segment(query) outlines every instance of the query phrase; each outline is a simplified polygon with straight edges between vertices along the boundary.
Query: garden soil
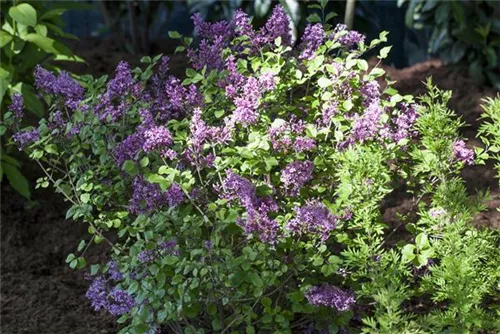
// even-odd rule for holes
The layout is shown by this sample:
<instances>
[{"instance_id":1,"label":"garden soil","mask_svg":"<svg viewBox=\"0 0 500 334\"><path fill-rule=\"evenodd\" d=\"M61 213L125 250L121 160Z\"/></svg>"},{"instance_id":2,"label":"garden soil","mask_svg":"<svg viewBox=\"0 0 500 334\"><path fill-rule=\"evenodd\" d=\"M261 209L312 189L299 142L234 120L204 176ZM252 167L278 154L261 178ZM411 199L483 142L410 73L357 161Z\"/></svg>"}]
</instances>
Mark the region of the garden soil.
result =
<instances>
[{"instance_id":1,"label":"garden soil","mask_svg":"<svg viewBox=\"0 0 500 334\"><path fill-rule=\"evenodd\" d=\"M93 312L84 294L89 284L83 272L70 269L64 261L68 253L75 252L80 240L89 238L84 224L65 220L65 211L68 205L61 200L61 196L49 190L35 190L33 196L34 202L29 203L18 195L6 184L2 184L1 195L1 259L0 332L4 334L28 333L33 334L96 334L117 333L117 328L112 317L103 312ZM454 95L449 106L459 113L469 125L463 132L471 144L480 145L474 137L478 127L478 118L481 114L480 99L497 94L494 89L478 85L458 72L444 66L438 61L431 60L402 70L386 68L389 78L398 82L394 85L401 93L417 95L426 92L422 82L430 75L439 87L453 90ZM77 54L86 59L88 64L73 65L70 69L76 73L111 74L118 61L127 60L134 66L139 64L140 57L120 52L110 44L88 40L76 46ZM473 166L463 172L470 190L490 188L496 196L498 191L492 166ZM395 193L387 202L383 213L385 221L392 227L401 228L397 213L408 213L414 206L413 199L400 197ZM474 224L500 228L500 216L495 209L500 204L500 200L491 200L489 204L490 210L477 216ZM87 254L90 263L105 261L108 251L106 245L98 245L90 248ZM23 171L33 181L42 174L25 160ZM179 74L186 65L186 59L173 56L171 68Z\"/></svg>"}]
</instances>

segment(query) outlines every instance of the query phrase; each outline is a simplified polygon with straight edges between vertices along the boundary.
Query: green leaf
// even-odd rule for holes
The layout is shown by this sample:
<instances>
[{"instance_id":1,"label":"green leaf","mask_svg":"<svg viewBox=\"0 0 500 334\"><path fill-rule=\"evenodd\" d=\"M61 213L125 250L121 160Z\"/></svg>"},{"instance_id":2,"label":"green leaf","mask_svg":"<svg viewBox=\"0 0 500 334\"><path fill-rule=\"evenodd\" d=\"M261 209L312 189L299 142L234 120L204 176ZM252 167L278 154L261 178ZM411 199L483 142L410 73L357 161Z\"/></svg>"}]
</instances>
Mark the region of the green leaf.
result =
<instances>
[{"instance_id":1,"label":"green leaf","mask_svg":"<svg viewBox=\"0 0 500 334\"><path fill-rule=\"evenodd\" d=\"M9 9L9 14L12 19L19 23L30 26L35 27L37 23L37 14L35 9L30 5L26 3L22 3Z\"/></svg>"},{"instance_id":2,"label":"green leaf","mask_svg":"<svg viewBox=\"0 0 500 334\"><path fill-rule=\"evenodd\" d=\"M307 17L307 21L310 23L317 23L321 22L321 17L316 13L314 13L312 14Z\"/></svg>"},{"instance_id":3,"label":"green leaf","mask_svg":"<svg viewBox=\"0 0 500 334\"><path fill-rule=\"evenodd\" d=\"M11 186L20 194L24 197L28 199L30 198L30 193L28 181L25 177L16 166L14 166L8 163L2 162L2 167L3 171L7 178Z\"/></svg>"},{"instance_id":4,"label":"green leaf","mask_svg":"<svg viewBox=\"0 0 500 334\"><path fill-rule=\"evenodd\" d=\"M2 48L12 40L12 35L7 32L3 30L1 30L0 33L0 48Z\"/></svg>"},{"instance_id":5,"label":"green leaf","mask_svg":"<svg viewBox=\"0 0 500 334\"><path fill-rule=\"evenodd\" d=\"M321 88L325 88L329 86L331 86L332 83L331 80L325 77L320 77L318 80L318 86Z\"/></svg>"},{"instance_id":6,"label":"green leaf","mask_svg":"<svg viewBox=\"0 0 500 334\"><path fill-rule=\"evenodd\" d=\"M253 272L248 274L248 278L250 282L251 283L256 287L263 287L263 282L261 278L257 273Z\"/></svg>"},{"instance_id":7,"label":"green leaf","mask_svg":"<svg viewBox=\"0 0 500 334\"><path fill-rule=\"evenodd\" d=\"M390 51L392 48L392 46L386 46L381 49L379 53L379 57L377 58L381 59L385 59L388 55Z\"/></svg>"},{"instance_id":8,"label":"green leaf","mask_svg":"<svg viewBox=\"0 0 500 334\"><path fill-rule=\"evenodd\" d=\"M134 176L138 173L137 166L135 162L131 160L127 160L123 163L122 170L128 173L129 175Z\"/></svg>"},{"instance_id":9,"label":"green leaf","mask_svg":"<svg viewBox=\"0 0 500 334\"><path fill-rule=\"evenodd\" d=\"M409 245L405 245L402 250L402 258L403 262L408 262L412 261L415 257L414 250L415 250L415 246L411 244L407 244Z\"/></svg>"},{"instance_id":10,"label":"green leaf","mask_svg":"<svg viewBox=\"0 0 500 334\"><path fill-rule=\"evenodd\" d=\"M41 15L40 18L40 20L45 20L45 19L49 20L54 18L59 17L65 12L68 10L65 8L57 8L55 9L49 10Z\"/></svg>"},{"instance_id":11,"label":"green leaf","mask_svg":"<svg viewBox=\"0 0 500 334\"><path fill-rule=\"evenodd\" d=\"M47 37L48 31L47 27L44 25L38 24L35 26L35 30L37 33L38 34L42 36Z\"/></svg>"},{"instance_id":12,"label":"green leaf","mask_svg":"<svg viewBox=\"0 0 500 334\"><path fill-rule=\"evenodd\" d=\"M173 39L180 39L182 36L176 31L169 31L168 34L169 37Z\"/></svg>"},{"instance_id":13,"label":"green leaf","mask_svg":"<svg viewBox=\"0 0 500 334\"><path fill-rule=\"evenodd\" d=\"M43 36L38 34L31 33L24 36L24 40L28 41L36 45L45 52L50 53L55 55L62 54L68 56L72 56L73 54L69 48L60 42L48 37Z\"/></svg>"}]
</instances>

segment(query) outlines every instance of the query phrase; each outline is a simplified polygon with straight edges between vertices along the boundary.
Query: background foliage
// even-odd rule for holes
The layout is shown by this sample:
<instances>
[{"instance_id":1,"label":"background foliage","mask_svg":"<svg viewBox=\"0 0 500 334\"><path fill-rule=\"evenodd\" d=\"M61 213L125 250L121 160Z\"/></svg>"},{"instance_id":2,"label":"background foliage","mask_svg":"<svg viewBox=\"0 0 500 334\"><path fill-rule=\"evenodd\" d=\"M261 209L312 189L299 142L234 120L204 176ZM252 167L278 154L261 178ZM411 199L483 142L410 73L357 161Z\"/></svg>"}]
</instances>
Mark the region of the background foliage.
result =
<instances>
[{"instance_id":1,"label":"background foliage","mask_svg":"<svg viewBox=\"0 0 500 334\"><path fill-rule=\"evenodd\" d=\"M6 122L13 114L6 111L13 94L18 93L22 95L26 110L35 116L35 119L44 115L44 105L37 97L33 84L33 73L35 65L39 64L57 71L57 67L53 65L53 61L84 61L72 53L70 49L59 40L66 38L77 38L63 31L64 23L61 16L67 9L64 2L56 2L49 7L48 3L39 1L1 1L1 21L0 40L1 56L2 60L0 68L0 102L2 113L2 120ZM12 187L25 197L29 199L30 193L28 182L25 177L21 174L19 161L12 156L10 152L12 148L4 146L7 127L2 123L0 127L0 134L2 138L0 180L5 175Z\"/></svg>"},{"instance_id":2,"label":"background foliage","mask_svg":"<svg viewBox=\"0 0 500 334\"><path fill-rule=\"evenodd\" d=\"M406 24L416 29L430 28L432 32L428 47L428 52L433 55L437 55L447 64L459 64L463 66L468 66L469 75L480 82L487 82L500 90L500 3L496 1L462 1L410 0L406 16Z\"/></svg>"}]
</instances>

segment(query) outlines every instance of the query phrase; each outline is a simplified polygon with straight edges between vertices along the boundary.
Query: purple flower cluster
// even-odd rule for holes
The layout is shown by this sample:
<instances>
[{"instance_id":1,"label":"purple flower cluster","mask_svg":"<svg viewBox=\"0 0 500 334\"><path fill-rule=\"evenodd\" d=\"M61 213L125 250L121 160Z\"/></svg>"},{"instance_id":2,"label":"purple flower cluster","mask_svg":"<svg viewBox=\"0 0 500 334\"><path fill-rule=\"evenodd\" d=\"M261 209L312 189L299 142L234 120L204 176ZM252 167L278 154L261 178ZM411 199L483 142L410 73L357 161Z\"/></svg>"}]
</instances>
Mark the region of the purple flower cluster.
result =
<instances>
[{"instance_id":1,"label":"purple flower cluster","mask_svg":"<svg viewBox=\"0 0 500 334\"><path fill-rule=\"evenodd\" d=\"M343 24L338 24L335 28L332 37L338 41L343 47L347 49L351 49L355 48L358 44L364 43L365 36L358 32L353 30L347 32L347 26Z\"/></svg>"},{"instance_id":2,"label":"purple flower cluster","mask_svg":"<svg viewBox=\"0 0 500 334\"><path fill-rule=\"evenodd\" d=\"M21 121L24 115L24 109L23 96L19 93L14 93L12 96L12 101L8 108L13 114L14 117L16 121L17 122Z\"/></svg>"},{"instance_id":3,"label":"purple flower cluster","mask_svg":"<svg viewBox=\"0 0 500 334\"><path fill-rule=\"evenodd\" d=\"M195 85L190 85L188 89L182 85L179 79L169 75L164 85L164 90L166 97L167 105L164 105L161 109L168 110L170 114L160 118L167 121L170 117L183 115L182 111L187 111L200 106L203 104L203 96L199 92Z\"/></svg>"},{"instance_id":4,"label":"purple flower cluster","mask_svg":"<svg viewBox=\"0 0 500 334\"><path fill-rule=\"evenodd\" d=\"M135 160L139 152L142 148L144 144L144 137L142 133L135 132L127 137L121 142L117 144L114 151L114 155L117 165L121 167L126 160Z\"/></svg>"},{"instance_id":5,"label":"purple flower cluster","mask_svg":"<svg viewBox=\"0 0 500 334\"><path fill-rule=\"evenodd\" d=\"M78 107L84 94L84 89L74 80L70 76L67 72L63 71L57 77L51 72L46 70L39 65L37 65L34 72L35 86L40 90L48 94L57 95L63 97L65 104L69 109L74 110Z\"/></svg>"},{"instance_id":6,"label":"purple flower cluster","mask_svg":"<svg viewBox=\"0 0 500 334\"><path fill-rule=\"evenodd\" d=\"M225 21L221 21L214 23L205 22L198 12L191 17L195 26L195 31L202 39L202 40L197 50L190 48L188 49L187 54L193 67L198 70L201 70L205 65L210 69L216 69L221 70L224 65L224 61L222 57L222 50L227 47L234 32L233 26Z\"/></svg>"},{"instance_id":7,"label":"purple flower cluster","mask_svg":"<svg viewBox=\"0 0 500 334\"><path fill-rule=\"evenodd\" d=\"M292 39L289 19L282 6L277 4L273 9L272 13L265 25L259 32L255 39L256 44L261 46L265 44L269 44L274 45L275 38L281 37L282 44L286 46L290 46Z\"/></svg>"},{"instance_id":8,"label":"purple flower cluster","mask_svg":"<svg viewBox=\"0 0 500 334\"><path fill-rule=\"evenodd\" d=\"M281 181L283 184L285 190L289 195L293 196L297 196L301 188L308 182L312 180L313 174L314 165L311 161L305 160L307 161L295 161L289 164L282 170L281 177Z\"/></svg>"},{"instance_id":9,"label":"purple flower cluster","mask_svg":"<svg viewBox=\"0 0 500 334\"><path fill-rule=\"evenodd\" d=\"M299 57L301 59L312 59L316 50L320 47L324 40L326 36L324 29L322 24L318 23L310 26L310 23L306 28L302 37L301 45L298 47L302 51Z\"/></svg>"},{"instance_id":10,"label":"purple flower cluster","mask_svg":"<svg viewBox=\"0 0 500 334\"><path fill-rule=\"evenodd\" d=\"M269 138L275 151L287 153L291 148L297 152L304 152L311 151L316 148L316 142L315 140L304 135L305 131L305 127L303 121L298 119L294 116L288 121L276 126L270 127L268 131Z\"/></svg>"},{"instance_id":11,"label":"purple flower cluster","mask_svg":"<svg viewBox=\"0 0 500 334\"><path fill-rule=\"evenodd\" d=\"M360 92L363 98L363 104L365 108L364 114L360 116L356 115L350 137L340 146L348 146L356 141L361 143L371 138L373 138L381 127L380 121L383 114L383 111L380 105L380 91L378 83L375 81L370 81L361 87Z\"/></svg>"},{"instance_id":12,"label":"purple flower cluster","mask_svg":"<svg viewBox=\"0 0 500 334\"><path fill-rule=\"evenodd\" d=\"M107 272L110 278L115 281L118 281L123 279L123 275L119 270L119 269L115 261L110 261L108 264L108 270Z\"/></svg>"},{"instance_id":13,"label":"purple flower cluster","mask_svg":"<svg viewBox=\"0 0 500 334\"><path fill-rule=\"evenodd\" d=\"M146 152L151 152L155 150L162 149L172 144L173 142L171 133L163 126L154 126L144 132L144 137L143 150Z\"/></svg>"},{"instance_id":14,"label":"purple flower cluster","mask_svg":"<svg viewBox=\"0 0 500 334\"><path fill-rule=\"evenodd\" d=\"M320 203L310 203L296 209L296 218L293 219L288 223L287 228L296 236L304 236L310 234L318 236L321 236L322 240L328 239L330 232L336 228L337 224L338 218L331 213L330 210Z\"/></svg>"},{"instance_id":15,"label":"purple flower cluster","mask_svg":"<svg viewBox=\"0 0 500 334\"><path fill-rule=\"evenodd\" d=\"M185 199L184 193L179 185L174 182L166 191L162 192L158 184L149 183L140 177L136 177L134 180L132 185L133 189L133 194L129 204L129 208L130 212L136 214L146 212L150 212L156 209L166 206L174 207L182 203Z\"/></svg>"},{"instance_id":16,"label":"purple flower cluster","mask_svg":"<svg viewBox=\"0 0 500 334\"><path fill-rule=\"evenodd\" d=\"M108 83L106 92L101 97L101 102L96 106L95 110L100 120L104 121L108 120L114 122L123 116L131 104L128 100L128 96L138 97L142 89L139 83L135 82L132 76L129 64L122 60L118 65L115 71L115 77L111 80Z\"/></svg>"},{"instance_id":17,"label":"purple flower cluster","mask_svg":"<svg viewBox=\"0 0 500 334\"><path fill-rule=\"evenodd\" d=\"M326 284L319 286L314 286L307 292L306 297L311 305L316 306L324 306L334 308L340 312L346 311L350 310L353 306L355 302L354 296L352 292L343 290L335 286L327 285Z\"/></svg>"},{"instance_id":18,"label":"purple flower cluster","mask_svg":"<svg viewBox=\"0 0 500 334\"><path fill-rule=\"evenodd\" d=\"M21 131L17 132L12 135L13 140L17 145L19 150L21 150L25 147L39 140L40 139L40 135L38 129L32 129L34 130Z\"/></svg>"},{"instance_id":19,"label":"purple flower cluster","mask_svg":"<svg viewBox=\"0 0 500 334\"><path fill-rule=\"evenodd\" d=\"M135 301L133 297L125 291L115 287L111 290L110 297L111 301L108 307L108 311L113 315L117 316L122 315L129 312L135 305Z\"/></svg>"},{"instance_id":20,"label":"purple flower cluster","mask_svg":"<svg viewBox=\"0 0 500 334\"><path fill-rule=\"evenodd\" d=\"M227 45L227 43L222 36L218 36L213 39L212 43L206 39L202 40L197 50L193 49L188 49L187 54L193 67L198 70L201 70L205 65L210 69L214 69L221 70L224 65L224 61L222 55L222 51Z\"/></svg>"},{"instance_id":21,"label":"purple flower cluster","mask_svg":"<svg viewBox=\"0 0 500 334\"><path fill-rule=\"evenodd\" d=\"M251 41L255 39L256 33L252 26L250 17L244 12L239 8L235 13L232 20L232 24L234 32L237 37L247 36L249 39Z\"/></svg>"},{"instance_id":22,"label":"purple flower cluster","mask_svg":"<svg viewBox=\"0 0 500 334\"><path fill-rule=\"evenodd\" d=\"M224 192L224 197L228 199L239 199L241 204L247 211L247 219L245 222L241 221L246 233L255 233L259 235L261 241L273 244L279 236L279 225L275 220L268 218L268 213L278 211L278 206L274 200L270 197L261 198L257 196L255 187L249 180L238 175L228 170L226 179L223 184Z\"/></svg>"},{"instance_id":23,"label":"purple flower cluster","mask_svg":"<svg viewBox=\"0 0 500 334\"><path fill-rule=\"evenodd\" d=\"M225 126L209 126L202 118L202 110L199 108L194 108L193 115L190 124L190 128L189 147L186 149L185 154L187 160L199 169L205 166L212 166L215 156L211 153L207 154L203 154L205 144L223 144L228 142L231 138L232 126L229 122L226 122Z\"/></svg>"},{"instance_id":24,"label":"purple flower cluster","mask_svg":"<svg viewBox=\"0 0 500 334\"><path fill-rule=\"evenodd\" d=\"M219 36L225 39L227 39L231 37L233 33L232 28L229 23L225 21L221 21L213 23L205 22L202 17L200 13L195 13L191 18L193 22L195 29L195 33L202 38L212 38L215 36Z\"/></svg>"},{"instance_id":25,"label":"purple flower cluster","mask_svg":"<svg viewBox=\"0 0 500 334\"><path fill-rule=\"evenodd\" d=\"M145 264L153 262L160 256L163 254L179 255L179 252L175 249L177 242L174 238L173 240L165 241L161 243L157 249L150 249L144 250L139 253L137 257L138 261L142 264Z\"/></svg>"},{"instance_id":26,"label":"purple flower cluster","mask_svg":"<svg viewBox=\"0 0 500 334\"><path fill-rule=\"evenodd\" d=\"M95 311L99 311L100 309L104 309L116 316L124 314L130 311L131 308L135 306L135 300L130 294L116 287L110 288L107 280L102 276L97 276L93 281L86 293L86 297L90 300L92 306Z\"/></svg>"},{"instance_id":27,"label":"purple flower cluster","mask_svg":"<svg viewBox=\"0 0 500 334\"><path fill-rule=\"evenodd\" d=\"M235 98L234 103L236 107L233 114L234 120L236 122L246 125L254 124L258 119L259 113L258 115L257 108L259 107L260 91L260 86L258 81L255 77L250 77L245 84L241 95Z\"/></svg>"},{"instance_id":28,"label":"purple flower cluster","mask_svg":"<svg viewBox=\"0 0 500 334\"><path fill-rule=\"evenodd\" d=\"M465 142L462 140L458 140L453 143L453 155L456 160L463 162L468 165L473 165L474 163L474 152L472 149L468 149L466 146Z\"/></svg>"},{"instance_id":29,"label":"purple flower cluster","mask_svg":"<svg viewBox=\"0 0 500 334\"><path fill-rule=\"evenodd\" d=\"M337 106L335 103L330 103L324 108L323 108L321 117L318 122L321 125L326 127L330 125L330 123L335 115L336 115L338 111Z\"/></svg>"},{"instance_id":30,"label":"purple flower cluster","mask_svg":"<svg viewBox=\"0 0 500 334\"><path fill-rule=\"evenodd\" d=\"M416 131L412 131L411 129L418 117L417 107L415 104L411 104L403 103L401 106L401 113L396 119L394 123L396 127L395 131L393 135L393 140L397 143L402 140L416 135Z\"/></svg>"}]
</instances>

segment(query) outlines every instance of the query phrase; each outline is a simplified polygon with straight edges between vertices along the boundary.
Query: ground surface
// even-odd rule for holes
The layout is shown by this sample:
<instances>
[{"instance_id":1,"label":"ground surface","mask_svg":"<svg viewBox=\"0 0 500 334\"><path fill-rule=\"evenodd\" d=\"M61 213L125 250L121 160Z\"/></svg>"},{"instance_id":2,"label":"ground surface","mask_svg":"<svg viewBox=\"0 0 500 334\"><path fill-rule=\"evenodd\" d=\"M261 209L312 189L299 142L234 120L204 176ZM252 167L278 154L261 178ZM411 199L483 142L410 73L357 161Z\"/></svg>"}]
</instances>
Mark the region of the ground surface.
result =
<instances>
[{"instance_id":1,"label":"ground surface","mask_svg":"<svg viewBox=\"0 0 500 334\"><path fill-rule=\"evenodd\" d=\"M82 272L71 270L64 261L68 253L75 251L80 240L87 237L85 225L64 220L66 204L60 200L59 196L49 191L34 191L34 198L38 203L34 208L28 209L27 203L12 191L8 185L2 185L1 228L1 333L9 334L22 333L38 334L95 333L114 333L118 330L111 317L103 313L98 313L93 311L84 295L88 285ZM497 94L493 89L479 86L468 79L435 61L430 61L402 70L387 69L391 79L399 81L395 86L403 93L419 94L424 92L422 81L428 76L432 75L435 83L442 88L455 91L451 107L464 117L471 126L464 131L464 135L472 139L477 128L477 118L480 113L479 103L482 98ZM97 46L93 41L87 41L78 53L86 59L90 65L78 65L72 70L82 73L90 72L95 75L112 72L118 60L128 60L137 66L139 57L118 52L106 44ZM493 171L491 167L469 167L464 173L470 189L492 187L494 194L498 193ZM384 213L384 217L388 222L397 223L396 212L406 212L411 206L411 200L400 198L396 195ZM500 227L500 217L494 209L476 217L476 224ZM106 248L93 248L90 259L97 260L106 256ZM175 58L172 66L177 72L185 66L185 60ZM25 171L33 181L39 175L36 169L26 166ZM496 199L489 203L492 209L500 204Z\"/></svg>"}]
</instances>

